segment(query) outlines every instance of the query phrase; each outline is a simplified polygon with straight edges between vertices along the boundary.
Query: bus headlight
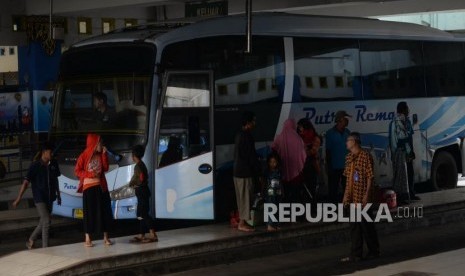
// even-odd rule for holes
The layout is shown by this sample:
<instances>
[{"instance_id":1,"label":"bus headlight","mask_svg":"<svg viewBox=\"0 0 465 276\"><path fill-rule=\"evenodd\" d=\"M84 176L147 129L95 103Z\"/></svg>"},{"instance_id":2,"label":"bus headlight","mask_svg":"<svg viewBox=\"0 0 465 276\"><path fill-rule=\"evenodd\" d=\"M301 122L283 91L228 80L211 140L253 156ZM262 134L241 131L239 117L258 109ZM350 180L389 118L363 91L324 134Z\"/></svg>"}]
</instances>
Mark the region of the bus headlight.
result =
<instances>
[{"instance_id":1,"label":"bus headlight","mask_svg":"<svg viewBox=\"0 0 465 276\"><path fill-rule=\"evenodd\" d=\"M126 185L122 187L111 192L110 193L110 198L113 200L120 200L128 198L135 196L135 192L134 188L133 188L128 185Z\"/></svg>"}]
</instances>

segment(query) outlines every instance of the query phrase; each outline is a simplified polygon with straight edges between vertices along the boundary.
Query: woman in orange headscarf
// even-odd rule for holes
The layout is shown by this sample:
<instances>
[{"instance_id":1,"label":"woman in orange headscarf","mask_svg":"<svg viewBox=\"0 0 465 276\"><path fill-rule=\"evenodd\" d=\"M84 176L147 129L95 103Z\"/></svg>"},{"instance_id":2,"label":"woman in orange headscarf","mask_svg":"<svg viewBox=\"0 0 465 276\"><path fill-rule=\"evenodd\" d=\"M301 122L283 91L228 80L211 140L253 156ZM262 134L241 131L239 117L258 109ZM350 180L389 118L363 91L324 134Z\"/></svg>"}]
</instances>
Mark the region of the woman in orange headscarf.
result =
<instances>
[{"instance_id":1,"label":"woman in orange headscarf","mask_svg":"<svg viewBox=\"0 0 465 276\"><path fill-rule=\"evenodd\" d=\"M104 245L112 245L112 241L108 237L108 231L111 226L112 220L111 202L107 185L106 179L104 174L109 168L108 158L106 149L102 144L101 137L96 134L88 134L87 139L86 148L83 153L79 156L75 169L75 173L80 179L78 190L79 193L83 192L83 212L85 239L85 247L93 247L92 240L90 234L97 232L104 232Z\"/></svg>"}]
</instances>

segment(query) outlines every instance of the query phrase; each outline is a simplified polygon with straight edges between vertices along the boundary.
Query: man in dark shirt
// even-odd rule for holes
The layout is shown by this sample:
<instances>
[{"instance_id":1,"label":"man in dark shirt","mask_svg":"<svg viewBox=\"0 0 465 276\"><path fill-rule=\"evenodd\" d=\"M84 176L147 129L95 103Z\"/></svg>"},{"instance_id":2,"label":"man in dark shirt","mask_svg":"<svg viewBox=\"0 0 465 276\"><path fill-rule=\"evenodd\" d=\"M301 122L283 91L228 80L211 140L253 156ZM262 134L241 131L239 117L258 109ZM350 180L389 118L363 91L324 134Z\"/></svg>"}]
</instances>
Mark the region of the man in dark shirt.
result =
<instances>
[{"instance_id":1,"label":"man in dark shirt","mask_svg":"<svg viewBox=\"0 0 465 276\"><path fill-rule=\"evenodd\" d=\"M34 202L40 217L40 220L38 225L33 232L26 244L28 249L32 249L37 238L42 232L42 247L48 247L48 235L50 223L50 219L53 203L56 199L58 205L61 205L61 200L57 177L61 175L57 161L52 158L52 147L48 144L44 144L41 150L39 158L32 163L20 189L17 199L12 204L14 208L16 208L28 186L30 182L33 195Z\"/></svg>"},{"instance_id":2,"label":"man in dark shirt","mask_svg":"<svg viewBox=\"0 0 465 276\"><path fill-rule=\"evenodd\" d=\"M107 101L107 97L104 93L100 92L94 94L94 106L96 110L96 121L103 126L110 126L114 119L114 114L113 110L109 108Z\"/></svg>"},{"instance_id":3,"label":"man in dark shirt","mask_svg":"<svg viewBox=\"0 0 465 276\"><path fill-rule=\"evenodd\" d=\"M237 134L235 139L234 160L234 165L233 172L236 197L240 221L238 227L239 230L249 232L255 230L245 222L250 219L250 208L253 195L254 185L253 181L260 173L260 165L255 148L255 142L251 132L255 126L255 115L251 112L246 111L242 117L242 130Z\"/></svg>"}]
</instances>

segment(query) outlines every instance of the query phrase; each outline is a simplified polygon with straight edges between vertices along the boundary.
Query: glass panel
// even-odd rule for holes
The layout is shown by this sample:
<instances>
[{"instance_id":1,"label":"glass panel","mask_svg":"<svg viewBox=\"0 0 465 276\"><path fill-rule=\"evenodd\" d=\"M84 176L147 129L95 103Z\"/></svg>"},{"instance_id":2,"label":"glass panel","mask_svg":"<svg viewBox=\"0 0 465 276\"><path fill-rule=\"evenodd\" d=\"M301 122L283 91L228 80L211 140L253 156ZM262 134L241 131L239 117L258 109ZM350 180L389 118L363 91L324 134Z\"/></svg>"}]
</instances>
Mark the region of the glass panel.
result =
<instances>
[{"instance_id":1,"label":"glass panel","mask_svg":"<svg viewBox=\"0 0 465 276\"><path fill-rule=\"evenodd\" d=\"M254 36L252 54L245 54L245 42L243 36L224 36L222 37L206 38L176 43L167 47L164 51L162 62L163 67L168 69L197 70L213 70L215 74L215 105L246 104L263 101L281 101L283 95L285 75L284 53L283 38Z\"/></svg>"},{"instance_id":2,"label":"glass panel","mask_svg":"<svg viewBox=\"0 0 465 276\"><path fill-rule=\"evenodd\" d=\"M426 96L421 47L421 42L399 41L368 40L366 41L361 41L361 63L364 93L365 99L374 99L420 97Z\"/></svg>"},{"instance_id":3,"label":"glass panel","mask_svg":"<svg viewBox=\"0 0 465 276\"><path fill-rule=\"evenodd\" d=\"M55 119L54 126L55 131L68 133L71 132L87 132L91 131L102 132L109 132L144 133L146 126L146 122L148 111L147 103L149 102L151 77L125 77L96 79L75 81L66 81L60 84L58 95L58 111ZM136 104L135 98L143 97L142 104Z\"/></svg>"},{"instance_id":4,"label":"glass panel","mask_svg":"<svg viewBox=\"0 0 465 276\"><path fill-rule=\"evenodd\" d=\"M294 38L295 73L296 75L294 83L294 101L312 101L342 99L362 99L360 79L360 71L358 41L349 39L332 39L310 38Z\"/></svg>"},{"instance_id":5,"label":"glass panel","mask_svg":"<svg viewBox=\"0 0 465 276\"><path fill-rule=\"evenodd\" d=\"M79 33L82 34L86 34L87 32L87 22L85 21L80 21L79 24Z\"/></svg>"},{"instance_id":6,"label":"glass panel","mask_svg":"<svg viewBox=\"0 0 465 276\"><path fill-rule=\"evenodd\" d=\"M465 95L465 69L463 48L461 43L430 42L426 42L424 45L424 53L426 66L426 76L427 92L428 96L452 96Z\"/></svg>"},{"instance_id":7,"label":"glass panel","mask_svg":"<svg viewBox=\"0 0 465 276\"><path fill-rule=\"evenodd\" d=\"M190 74L186 75L170 75L166 92L164 104L164 107L206 107L210 106L209 79L208 75L202 74Z\"/></svg>"},{"instance_id":8,"label":"glass panel","mask_svg":"<svg viewBox=\"0 0 465 276\"><path fill-rule=\"evenodd\" d=\"M163 167L183 160L192 157L202 154L211 150L210 139L210 79L208 74L170 74L166 88L166 92L159 133L158 158L159 167Z\"/></svg>"}]
</instances>

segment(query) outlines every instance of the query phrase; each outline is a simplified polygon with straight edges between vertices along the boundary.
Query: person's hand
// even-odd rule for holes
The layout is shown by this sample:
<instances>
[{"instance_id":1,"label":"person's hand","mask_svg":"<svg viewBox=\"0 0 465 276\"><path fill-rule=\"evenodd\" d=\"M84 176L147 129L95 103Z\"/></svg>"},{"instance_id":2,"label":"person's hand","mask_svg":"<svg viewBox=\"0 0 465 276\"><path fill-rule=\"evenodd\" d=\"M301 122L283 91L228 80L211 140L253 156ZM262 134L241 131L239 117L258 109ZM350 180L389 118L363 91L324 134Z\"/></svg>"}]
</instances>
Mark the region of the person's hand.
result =
<instances>
[{"instance_id":1,"label":"person's hand","mask_svg":"<svg viewBox=\"0 0 465 276\"><path fill-rule=\"evenodd\" d=\"M61 205L61 198L59 195L57 198L57 203L60 207Z\"/></svg>"},{"instance_id":2,"label":"person's hand","mask_svg":"<svg viewBox=\"0 0 465 276\"><path fill-rule=\"evenodd\" d=\"M15 210L16 209L19 203L19 199L17 199L13 201L12 206Z\"/></svg>"},{"instance_id":3,"label":"person's hand","mask_svg":"<svg viewBox=\"0 0 465 276\"><path fill-rule=\"evenodd\" d=\"M409 161L409 162L413 161L416 157L414 152L411 152L408 157Z\"/></svg>"},{"instance_id":4,"label":"person's hand","mask_svg":"<svg viewBox=\"0 0 465 276\"><path fill-rule=\"evenodd\" d=\"M362 201L362 207L365 207L367 205L368 201L367 196L364 196L363 200Z\"/></svg>"},{"instance_id":5,"label":"person's hand","mask_svg":"<svg viewBox=\"0 0 465 276\"><path fill-rule=\"evenodd\" d=\"M106 153L107 151L107 149L104 145L102 148L102 153Z\"/></svg>"}]
</instances>

